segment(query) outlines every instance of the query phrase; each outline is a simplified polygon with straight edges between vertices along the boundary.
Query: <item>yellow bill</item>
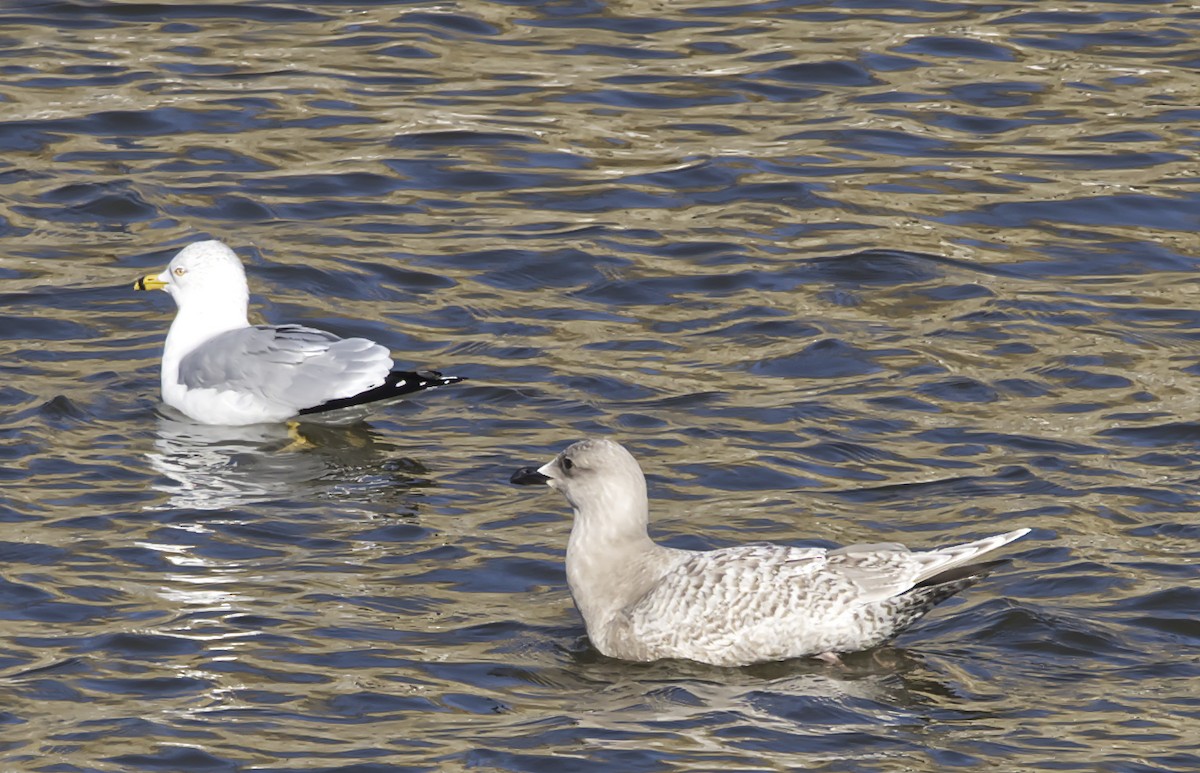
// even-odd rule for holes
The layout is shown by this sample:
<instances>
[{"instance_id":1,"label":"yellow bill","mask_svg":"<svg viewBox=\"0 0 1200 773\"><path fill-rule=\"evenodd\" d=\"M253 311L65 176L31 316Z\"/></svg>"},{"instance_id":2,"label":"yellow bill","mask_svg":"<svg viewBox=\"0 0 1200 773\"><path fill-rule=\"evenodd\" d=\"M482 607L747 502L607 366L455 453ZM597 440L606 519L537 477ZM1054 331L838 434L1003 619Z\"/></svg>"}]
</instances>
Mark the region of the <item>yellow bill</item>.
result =
<instances>
[{"instance_id":1,"label":"yellow bill","mask_svg":"<svg viewBox=\"0 0 1200 773\"><path fill-rule=\"evenodd\" d=\"M166 287L167 282L161 279L159 274L150 274L138 279L134 284L134 289L140 291L162 289Z\"/></svg>"}]
</instances>

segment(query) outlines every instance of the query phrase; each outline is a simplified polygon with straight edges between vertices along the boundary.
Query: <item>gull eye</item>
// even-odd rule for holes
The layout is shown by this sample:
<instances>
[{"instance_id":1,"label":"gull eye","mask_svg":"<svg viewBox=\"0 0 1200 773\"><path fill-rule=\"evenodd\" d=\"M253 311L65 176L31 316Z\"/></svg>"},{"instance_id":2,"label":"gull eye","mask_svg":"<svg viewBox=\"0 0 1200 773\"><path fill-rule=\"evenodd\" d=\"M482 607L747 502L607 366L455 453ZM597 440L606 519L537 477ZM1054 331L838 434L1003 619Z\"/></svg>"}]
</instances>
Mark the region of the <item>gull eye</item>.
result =
<instances>
[{"instance_id":1,"label":"gull eye","mask_svg":"<svg viewBox=\"0 0 1200 773\"><path fill-rule=\"evenodd\" d=\"M187 273L187 269L182 267L178 267L173 270L173 275L180 277Z\"/></svg>"},{"instance_id":2,"label":"gull eye","mask_svg":"<svg viewBox=\"0 0 1200 773\"><path fill-rule=\"evenodd\" d=\"M573 461L568 457L563 457L561 465L563 469L568 471L572 469L574 465Z\"/></svg>"}]
</instances>

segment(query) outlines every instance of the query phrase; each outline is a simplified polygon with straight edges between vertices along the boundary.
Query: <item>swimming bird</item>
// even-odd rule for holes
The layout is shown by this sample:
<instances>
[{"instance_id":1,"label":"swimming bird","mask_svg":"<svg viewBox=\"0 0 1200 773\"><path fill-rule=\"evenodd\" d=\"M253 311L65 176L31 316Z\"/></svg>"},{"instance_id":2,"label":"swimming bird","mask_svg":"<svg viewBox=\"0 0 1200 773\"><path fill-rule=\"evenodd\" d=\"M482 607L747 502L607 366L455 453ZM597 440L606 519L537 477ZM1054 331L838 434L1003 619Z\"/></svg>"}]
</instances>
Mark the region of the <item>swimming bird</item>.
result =
<instances>
[{"instance_id":1,"label":"swimming bird","mask_svg":"<svg viewBox=\"0 0 1200 773\"><path fill-rule=\"evenodd\" d=\"M162 289L170 294L179 308L166 338L161 365L162 400L200 424L237 425L279 422L299 417L315 422L342 423L363 418L369 404L464 380L434 371L396 371L387 347L363 338L341 338L328 332L298 325L251 325L247 319L249 292L243 265L235 253L220 240L194 242L178 252L161 274L144 276L133 285L136 290Z\"/></svg>"},{"instance_id":2,"label":"swimming bird","mask_svg":"<svg viewBox=\"0 0 1200 773\"><path fill-rule=\"evenodd\" d=\"M659 546L648 535L648 497L644 475L636 460L621 444L600 437L574 443L541 468L526 467L513 474L510 482L525 485L544 483L563 494L575 513L566 553L567 581L592 643L605 656L634 661L681 658L719 666L736 666L810 656L836 661L838 654L871 648L889 640L943 600L973 584L1004 561L973 563L976 558L1029 533L1025 528L955 546L916 552L896 543L860 544L830 550L761 543L700 552Z\"/></svg>"}]
</instances>

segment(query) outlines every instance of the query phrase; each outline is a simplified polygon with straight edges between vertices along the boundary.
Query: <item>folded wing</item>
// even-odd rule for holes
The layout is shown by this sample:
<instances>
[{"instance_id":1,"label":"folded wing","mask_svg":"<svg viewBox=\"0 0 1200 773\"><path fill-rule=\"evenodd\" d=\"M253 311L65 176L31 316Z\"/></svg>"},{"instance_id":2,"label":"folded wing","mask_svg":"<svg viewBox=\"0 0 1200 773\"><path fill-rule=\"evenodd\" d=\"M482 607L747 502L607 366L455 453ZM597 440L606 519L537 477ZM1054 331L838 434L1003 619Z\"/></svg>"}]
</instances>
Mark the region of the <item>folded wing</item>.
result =
<instances>
[{"instance_id":1,"label":"folded wing","mask_svg":"<svg viewBox=\"0 0 1200 773\"><path fill-rule=\"evenodd\" d=\"M268 326L260 325L226 332L209 339L183 358L180 364L179 379L189 389L214 389L256 394L269 402L290 405L298 411L332 401L348 398L384 384L393 364L390 354L385 347L363 338L342 338L327 332L297 325Z\"/></svg>"}]
</instances>

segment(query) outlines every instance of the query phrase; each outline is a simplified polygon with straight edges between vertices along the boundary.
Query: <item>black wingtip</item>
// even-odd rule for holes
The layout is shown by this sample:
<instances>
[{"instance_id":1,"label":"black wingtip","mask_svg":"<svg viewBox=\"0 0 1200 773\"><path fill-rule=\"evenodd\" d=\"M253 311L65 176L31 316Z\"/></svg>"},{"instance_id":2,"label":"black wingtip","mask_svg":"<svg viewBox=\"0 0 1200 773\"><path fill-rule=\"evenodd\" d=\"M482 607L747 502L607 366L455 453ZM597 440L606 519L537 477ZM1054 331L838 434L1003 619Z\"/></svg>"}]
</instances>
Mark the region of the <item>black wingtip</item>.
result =
<instances>
[{"instance_id":1,"label":"black wingtip","mask_svg":"<svg viewBox=\"0 0 1200 773\"><path fill-rule=\"evenodd\" d=\"M384 384L350 397L331 400L316 406L300 410L298 415L310 415L329 412L396 398L419 391L466 381L466 377L446 376L437 371L421 371L411 372L398 370L390 372Z\"/></svg>"}]
</instances>

